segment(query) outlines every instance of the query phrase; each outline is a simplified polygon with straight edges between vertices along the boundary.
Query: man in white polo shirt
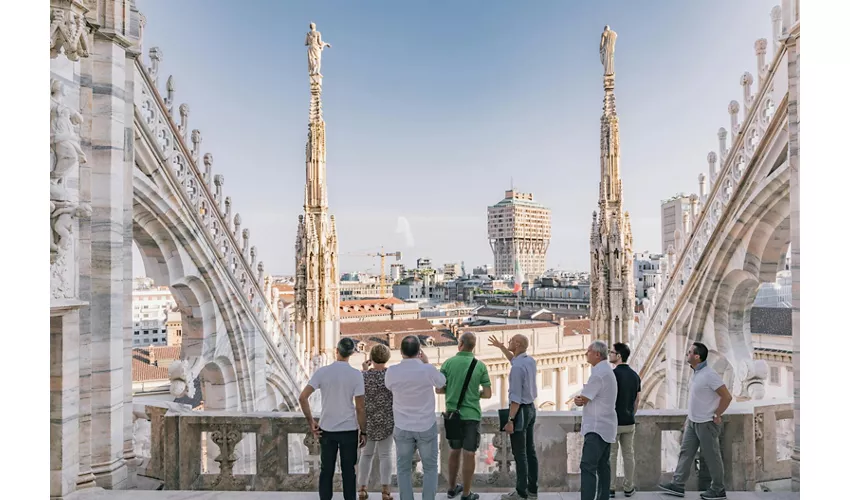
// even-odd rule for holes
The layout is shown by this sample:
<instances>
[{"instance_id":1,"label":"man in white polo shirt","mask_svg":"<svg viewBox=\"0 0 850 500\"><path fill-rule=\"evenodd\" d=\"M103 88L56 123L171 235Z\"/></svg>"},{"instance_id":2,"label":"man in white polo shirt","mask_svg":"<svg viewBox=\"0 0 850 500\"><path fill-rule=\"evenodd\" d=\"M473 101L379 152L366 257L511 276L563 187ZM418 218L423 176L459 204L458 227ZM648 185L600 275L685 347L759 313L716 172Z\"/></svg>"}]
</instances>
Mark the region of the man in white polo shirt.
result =
<instances>
[{"instance_id":1,"label":"man in white polo shirt","mask_svg":"<svg viewBox=\"0 0 850 500\"><path fill-rule=\"evenodd\" d=\"M721 378L707 363L708 349L703 343L695 342L687 352L687 362L694 371L690 383L688 415L682 439L679 458L672 482L658 485L665 493L684 498L684 485L687 480L698 449L701 449L702 461L706 464L712 480L710 488L699 496L704 500L726 500L724 481L724 469L720 451L719 437L721 432L721 417L733 399Z\"/></svg>"},{"instance_id":2,"label":"man in white polo shirt","mask_svg":"<svg viewBox=\"0 0 850 500\"><path fill-rule=\"evenodd\" d=\"M412 471L412 462L415 449L419 450L423 471L422 500L435 500L438 476L438 431L437 426L435 389L443 389L446 385L446 377L429 363L426 355L421 349L419 338L413 334L403 339L401 345L402 361L398 364L387 368L384 385L393 393L393 415L395 426L393 435L396 446L397 460L397 476L400 500L413 500Z\"/></svg>"},{"instance_id":3,"label":"man in white polo shirt","mask_svg":"<svg viewBox=\"0 0 850 500\"><path fill-rule=\"evenodd\" d=\"M342 338L337 345L335 363L317 369L299 397L300 405L313 434L319 438L321 450L321 465L319 481L319 500L331 500L333 496L333 479L336 463L337 453L339 453L343 488L343 496L345 500L356 500L356 476L357 448L366 444L366 426L363 378L361 372L350 365L348 359L356 350L354 341L349 338ZM313 418L308 399L315 390L320 390L322 406L319 423Z\"/></svg>"},{"instance_id":4,"label":"man in white polo shirt","mask_svg":"<svg viewBox=\"0 0 850 500\"><path fill-rule=\"evenodd\" d=\"M611 480L610 455L610 446L616 440L618 421L615 408L618 390L616 378L610 365L607 361L608 347L605 342L598 340L591 343L586 352L587 362L592 366L590 377L575 400L576 406L583 406L581 425L581 431L584 441L580 464L581 476L581 500L602 500L608 498Z\"/></svg>"}]
</instances>

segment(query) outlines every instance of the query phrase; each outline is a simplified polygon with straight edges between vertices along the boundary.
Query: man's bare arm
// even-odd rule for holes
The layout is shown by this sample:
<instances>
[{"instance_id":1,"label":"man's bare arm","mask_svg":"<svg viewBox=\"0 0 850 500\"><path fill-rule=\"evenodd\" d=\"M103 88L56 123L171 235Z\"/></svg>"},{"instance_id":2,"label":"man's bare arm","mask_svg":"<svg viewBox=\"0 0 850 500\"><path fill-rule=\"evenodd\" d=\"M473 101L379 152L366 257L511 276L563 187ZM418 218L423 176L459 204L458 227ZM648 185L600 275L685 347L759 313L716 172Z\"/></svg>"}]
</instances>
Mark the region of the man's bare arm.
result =
<instances>
[{"instance_id":1,"label":"man's bare arm","mask_svg":"<svg viewBox=\"0 0 850 500\"><path fill-rule=\"evenodd\" d=\"M733 398L731 394L724 384L715 391L721 398L717 409L715 413L716 415L721 416L726 410L730 404Z\"/></svg>"},{"instance_id":2,"label":"man's bare arm","mask_svg":"<svg viewBox=\"0 0 850 500\"><path fill-rule=\"evenodd\" d=\"M634 406L636 412L639 407L640 397L640 395L641 393L639 391L636 395Z\"/></svg>"},{"instance_id":3,"label":"man's bare arm","mask_svg":"<svg viewBox=\"0 0 850 500\"><path fill-rule=\"evenodd\" d=\"M490 399L492 396L492 388L489 386L485 387L482 387L482 388L480 392L480 399Z\"/></svg>"},{"instance_id":4,"label":"man's bare arm","mask_svg":"<svg viewBox=\"0 0 850 500\"><path fill-rule=\"evenodd\" d=\"M309 397L314 393L315 389L311 385L306 385L299 397L299 403L303 413L309 424L313 421L311 410L309 403Z\"/></svg>"},{"instance_id":5,"label":"man's bare arm","mask_svg":"<svg viewBox=\"0 0 850 500\"><path fill-rule=\"evenodd\" d=\"M363 433L365 433L366 427L365 402L365 397L361 395L354 398L357 418L360 430Z\"/></svg>"}]
</instances>

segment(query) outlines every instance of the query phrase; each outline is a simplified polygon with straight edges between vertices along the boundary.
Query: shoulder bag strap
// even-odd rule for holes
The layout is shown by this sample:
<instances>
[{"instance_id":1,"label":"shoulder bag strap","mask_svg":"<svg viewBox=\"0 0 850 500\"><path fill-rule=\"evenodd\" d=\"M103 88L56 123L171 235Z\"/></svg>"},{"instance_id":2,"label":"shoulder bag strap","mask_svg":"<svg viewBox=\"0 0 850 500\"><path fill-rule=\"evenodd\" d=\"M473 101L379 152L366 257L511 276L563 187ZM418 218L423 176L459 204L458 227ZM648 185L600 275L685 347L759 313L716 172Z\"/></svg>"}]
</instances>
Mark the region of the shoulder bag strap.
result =
<instances>
[{"instance_id":1,"label":"shoulder bag strap","mask_svg":"<svg viewBox=\"0 0 850 500\"><path fill-rule=\"evenodd\" d=\"M462 388L461 393L458 400L457 407L457 411L459 412L469 386L470 382L472 376L478 360L474 357L469 368L464 382Z\"/></svg>"}]
</instances>

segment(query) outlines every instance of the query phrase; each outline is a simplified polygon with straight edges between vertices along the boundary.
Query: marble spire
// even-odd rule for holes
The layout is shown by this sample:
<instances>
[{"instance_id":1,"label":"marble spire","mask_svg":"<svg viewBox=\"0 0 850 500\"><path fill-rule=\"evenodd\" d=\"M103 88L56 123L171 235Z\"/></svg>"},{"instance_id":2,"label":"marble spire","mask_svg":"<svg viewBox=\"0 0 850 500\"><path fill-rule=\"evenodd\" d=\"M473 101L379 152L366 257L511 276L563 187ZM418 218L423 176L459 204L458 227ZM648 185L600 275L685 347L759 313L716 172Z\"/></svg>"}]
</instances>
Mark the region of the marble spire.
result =
<instances>
[{"instance_id":1,"label":"marble spire","mask_svg":"<svg viewBox=\"0 0 850 500\"><path fill-rule=\"evenodd\" d=\"M600 120L600 179L598 213L594 212L590 242L591 252L591 299L590 314L592 339L605 341L610 346L616 342L630 343L633 334L635 309L632 239L629 215L623 211L622 181L620 177L620 162L619 127L614 90L615 86L614 55L617 34L607 26L603 30L600 43L600 57L603 68L603 108Z\"/></svg>"},{"instance_id":2,"label":"marble spire","mask_svg":"<svg viewBox=\"0 0 850 500\"><path fill-rule=\"evenodd\" d=\"M328 212L326 172L325 125L322 115L322 76L319 72L322 50L331 45L322 41L320 32L315 30L315 26L312 22L305 43L307 47L310 90L311 95L306 152L306 175L304 205L304 213L299 218L296 246L295 324L300 346L304 349L302 354L310 361L309 366L320 366L334 359L333 352L339 337L339 304L338 247L336 230L333 218Z\"/></svg>"}]
</instances>

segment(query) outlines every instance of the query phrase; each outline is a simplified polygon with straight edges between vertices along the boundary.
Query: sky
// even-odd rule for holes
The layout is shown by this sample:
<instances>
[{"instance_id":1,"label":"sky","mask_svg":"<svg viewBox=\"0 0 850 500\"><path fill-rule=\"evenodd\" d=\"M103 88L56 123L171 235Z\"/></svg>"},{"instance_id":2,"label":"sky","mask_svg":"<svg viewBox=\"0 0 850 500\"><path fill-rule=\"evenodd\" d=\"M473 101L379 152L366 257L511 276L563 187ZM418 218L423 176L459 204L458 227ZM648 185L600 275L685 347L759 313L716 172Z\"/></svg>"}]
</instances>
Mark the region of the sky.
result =
<instances>
[{"instance_id":1,"label":"sky","mask_svg":"<svg viewBox=\"0 0 850 500\"><path fill-rule=\"evenodd\" d=\"M337 219L341 271L379 271L379 261L365 253L401 251L408 267L419 257L430 257L435 265L464 261L467 268L494 262L487 238L487 207L500 201L511 186L551 209L552 237L547 256L547 268L588 270L591 214L597 208L599 173L599 123L603 94L599 42L605 24L618 33L615 58L617 111L620 118L621 170L625 207L630 213L636 251L661 252L660 201L680 192L697 193L699 173L708 173L706 155L718 147L717 130L729 126L728 102L744 95L738 80L746 70L756 75L755 39L771 37L770 10L779 0L645 1L574 2L550 0L530 2L488 1L312 1L136 0L145 18L144 59L152 46L161 48L160 92L168 75L174 75L177 102L190 104L189 124L203 133L202 151L214 154L213 173L225 176L224 191L232 200L269 274L293 273L297 218L302 211L309 98L305 37L311 21L331 45L322 57L324 119L326 123L329 210ZM134 248L135 275L144 275L138 251Z\"/></svg>"}]
</instances>

